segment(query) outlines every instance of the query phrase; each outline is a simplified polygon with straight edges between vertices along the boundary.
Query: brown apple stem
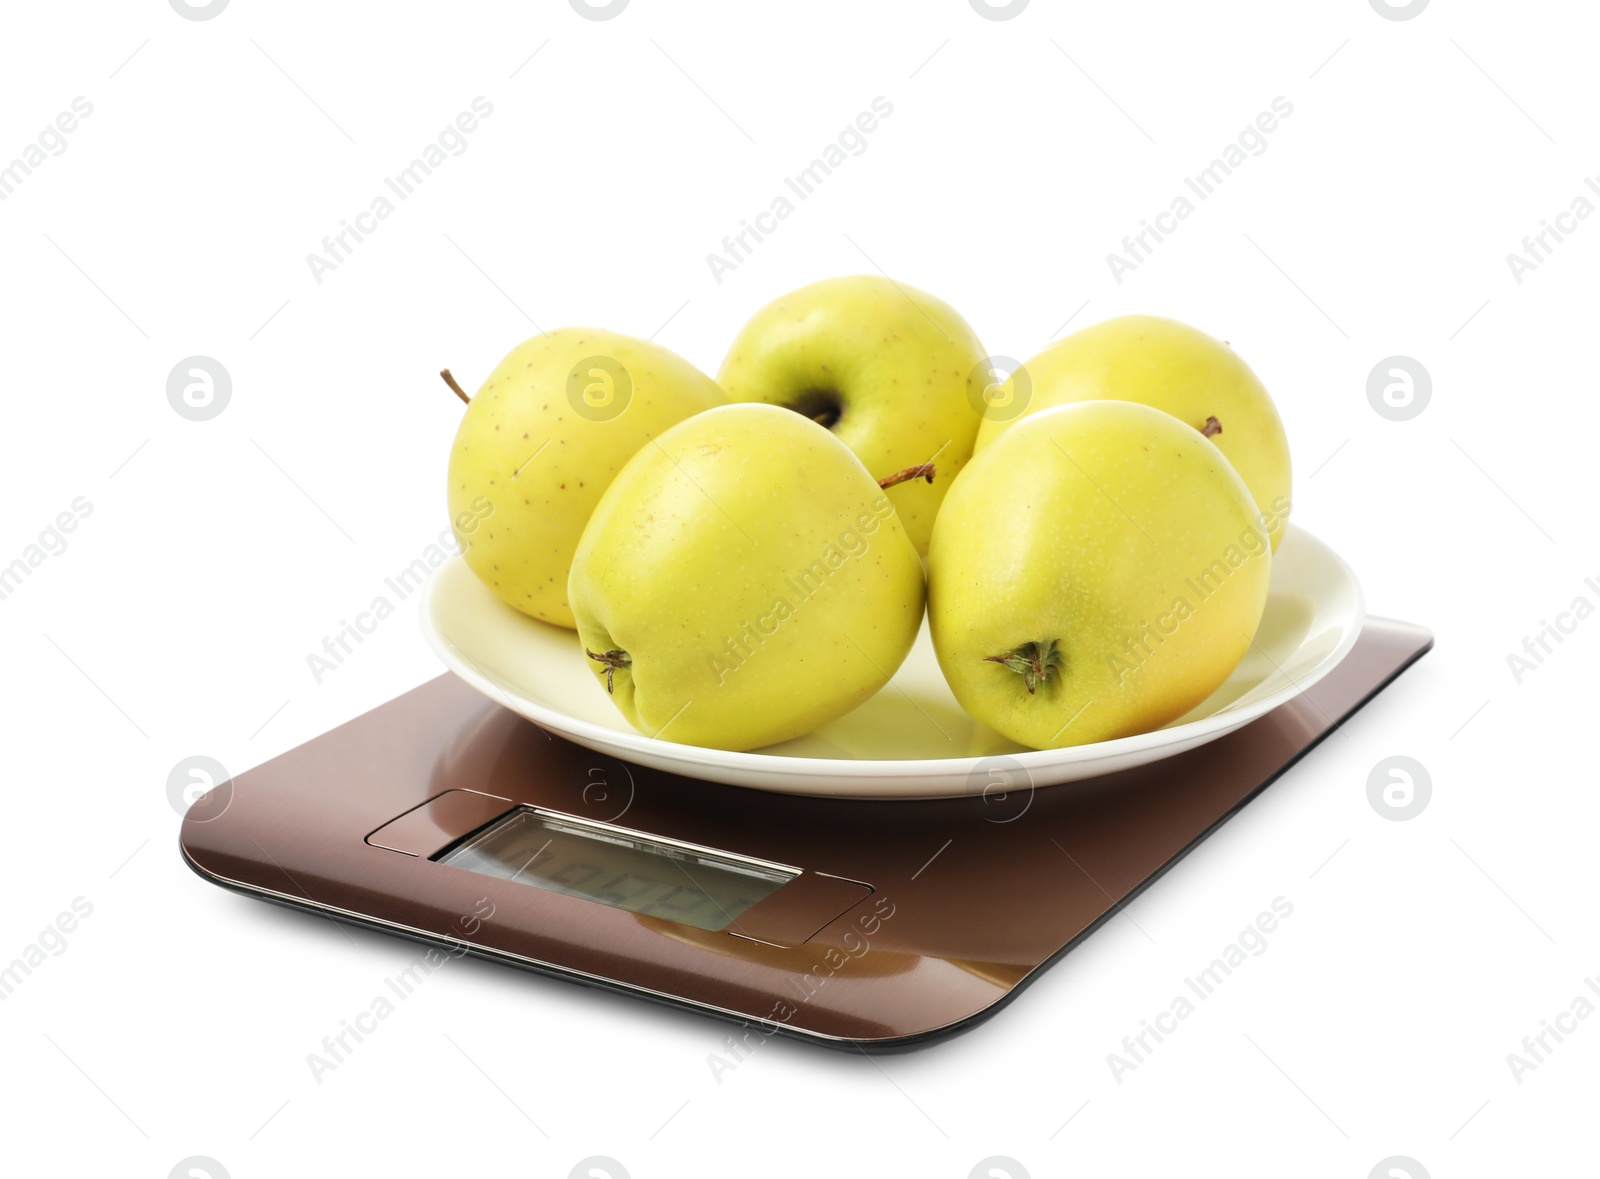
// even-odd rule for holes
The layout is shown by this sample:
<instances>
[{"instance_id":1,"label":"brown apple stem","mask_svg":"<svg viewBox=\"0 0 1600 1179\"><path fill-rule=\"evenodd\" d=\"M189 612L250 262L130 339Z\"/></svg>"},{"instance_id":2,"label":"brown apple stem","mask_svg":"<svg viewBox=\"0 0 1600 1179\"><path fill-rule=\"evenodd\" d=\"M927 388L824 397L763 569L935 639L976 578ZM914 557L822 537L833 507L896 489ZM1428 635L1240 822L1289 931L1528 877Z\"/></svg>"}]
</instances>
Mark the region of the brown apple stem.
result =
<instances>
[{"instance_id":1,"label":"brown apple stem","mask_svg":"<svg viewBox=\"0 0 1600 1179\"><path fill-rule=\"evenodd\" d=\"M614 649L599 653L585 649L586 655L606 667L606 687L608 694L613 694L613 679L617 670L626 670L631 668L631 657L626 650Z\"/></svg>"},{"instance_id":2,"label":"brown apple stem","mask_svg":"<svg viewBox=\"0 0 1600 1179\"><path fill-rule=\"evenodd\" d=\"M470 398L457 382L448 368L440 371L440 376L449 387L460 399L464 404L470 404Z\"/></svg>"},{"instance_id":3,"label":"brown apple stem","mask_svg":"<svg viewBox=\"0 0 1600 1179\"><path fill-rule=\"evenodd\" d=\"M904 482L912 481L919 478L923 478L931 485L934 481L936 470L935 465L932 461L901 470L878 481L880 488L887 489Z\"/></svg>"},{"instance_id":4,"label":"brown apple stem","mask_svg":"<svg viewBox=\"0 0 1600 1179\"><path fill-rule=\"evenodd\" d=\"M985 661L995 662L1022 676L1029 694L1034 695L1041 684L1047 684L1064 670L1065 659L1055 640L1046 640L1026 642L1000 655L984 657Z\"/></svg>"},{"instance_id":5,"label":"brown apple stem","mask_svg":"<svg viewBox=\"0 0 1600 1179\"><path fill-rule=\"evenodd\" d=\"M1200 432L1208 438L1223 432L1221 423L1217 417L1213 416L1208 416Z\"/></svg>"}]
</instances>

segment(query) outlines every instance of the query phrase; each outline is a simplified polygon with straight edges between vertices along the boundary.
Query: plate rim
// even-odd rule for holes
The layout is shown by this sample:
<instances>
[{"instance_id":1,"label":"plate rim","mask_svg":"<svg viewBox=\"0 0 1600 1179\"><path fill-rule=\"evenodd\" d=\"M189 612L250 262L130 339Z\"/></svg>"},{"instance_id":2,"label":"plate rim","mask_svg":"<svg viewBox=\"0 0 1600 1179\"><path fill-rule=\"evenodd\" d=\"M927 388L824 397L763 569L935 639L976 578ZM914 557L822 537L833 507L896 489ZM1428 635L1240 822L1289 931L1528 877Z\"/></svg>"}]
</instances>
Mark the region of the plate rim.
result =
<instances>
[{"instance_id":1,"label":"plate rim","mask_svg":"<svg viewBox=\"0 0 1600 1179\"><path fill-rule=\"evenodd\" d=\"M903 759L830 758L720 749L669 741L641 733L611 728L558 711L518 693L519 708L511 704L508 689L483 670L472 657L432 621L445 571L466 561L458 552L432 572L421 596L419 620L426 642L447 669L487 696L500 700L506 707L583 745L593 741L606 751L622 750L658 761L668 760L687 766L733 771L742 769L769 777L812 778L832 776L887 780L967 776L980 765L1003 757L1029 770L1117 759L1183 740L1179 735L1219 737L1280 707L1326 676L1345 658L1358 640L1366 617L1365 595L1352 567L1331 546L1300 525L1291 523L1288 527L1320 548L1340 569L1355 599L1352 624L1346 628L1339 644L1314 669L1316 675L1289 684L1235 713L1221 712L1181 725L1078 746L943 758ZM529 618L537 626L553 625Z\"/></svg>"}]
</instances>

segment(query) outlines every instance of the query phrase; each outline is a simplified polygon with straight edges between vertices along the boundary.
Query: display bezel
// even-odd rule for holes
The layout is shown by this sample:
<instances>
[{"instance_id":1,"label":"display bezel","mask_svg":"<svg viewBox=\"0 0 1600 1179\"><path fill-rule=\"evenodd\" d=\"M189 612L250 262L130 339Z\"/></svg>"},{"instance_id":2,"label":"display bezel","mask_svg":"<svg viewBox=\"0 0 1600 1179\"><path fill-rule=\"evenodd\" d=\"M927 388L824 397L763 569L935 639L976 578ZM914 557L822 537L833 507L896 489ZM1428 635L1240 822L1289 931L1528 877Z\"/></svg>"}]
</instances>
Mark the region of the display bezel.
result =
<instances>
[{"instance_id":1,"label":"display bezel","mask_svg":"<svg viewBox=\"0 0 1600 1179\"><path fill-rule=\"evenodd\" d=\"M805 874L802 868L753 856L530 805L517 805L473 829L427 857L431 861L507 882L525 885L556 895L575 897L622 911L667 920L712 932L725 931L751 908L764 902ZM546 830L575 840L617 846L628 852L676 864L691 884L711 901L727 920L715 927L654 913L644 913L641 909L534 876L522 877L526 864L509 877L451 859L513 824L530 819ZM766 890L736 912L728 913L716 895L705 890L684 865L685 861L758 882ZM511 865L486 852L483 859L507 867Z\"/></svg>"}]
</instances>

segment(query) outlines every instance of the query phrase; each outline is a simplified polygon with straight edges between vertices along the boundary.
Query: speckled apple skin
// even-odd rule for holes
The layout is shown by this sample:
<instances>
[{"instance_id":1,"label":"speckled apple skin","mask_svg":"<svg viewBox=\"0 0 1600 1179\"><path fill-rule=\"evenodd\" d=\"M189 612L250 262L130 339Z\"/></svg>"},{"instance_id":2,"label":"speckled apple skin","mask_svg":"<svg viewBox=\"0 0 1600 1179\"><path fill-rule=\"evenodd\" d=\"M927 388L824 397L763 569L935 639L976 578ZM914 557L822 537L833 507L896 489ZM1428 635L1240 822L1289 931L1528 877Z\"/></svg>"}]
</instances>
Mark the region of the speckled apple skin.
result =
<instances>
[{"instance_id":1,"label":"speckled apple skin","mask_svg":"<svg viewBox=\"0 0 1600 1179\"><path fill-rule=\"evenodd\" d=\"M568 575L579 538L601 495L631 456L676 423L729 400L713 380L684 359L654 343L598 328L563 328L533 337L512 350L490 374L466 408L449 457L448 504L455 536L469 567L502 601L537 619L571 629L575 624L567 596ZM569 396L569 377L580 363L594 357L614 359L627 373L628 399L621 413L606 420L580 413Z\"/></svg>"}]
</instances>

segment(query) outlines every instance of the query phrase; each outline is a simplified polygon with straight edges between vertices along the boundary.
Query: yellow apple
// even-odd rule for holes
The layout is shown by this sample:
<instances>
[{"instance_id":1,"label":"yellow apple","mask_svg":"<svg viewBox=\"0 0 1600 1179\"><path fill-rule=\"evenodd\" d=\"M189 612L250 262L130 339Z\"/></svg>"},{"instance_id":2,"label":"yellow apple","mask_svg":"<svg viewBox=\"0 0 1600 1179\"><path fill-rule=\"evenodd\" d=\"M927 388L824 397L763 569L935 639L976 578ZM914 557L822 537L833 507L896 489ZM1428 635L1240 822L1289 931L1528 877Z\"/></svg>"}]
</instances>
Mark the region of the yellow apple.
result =
<instances>
[{"instance_id":1,"label":"yellow apple","mask_svg":"<svg viewBox=\"0 0 1600 1179\"><path fill-rule=\"evenodd\" d=\"M1291 505L1291 463L1285 431L1273 401L1257 376L1228 345L1182 323L1157 316L1129 315L1087 327L1055 343L1027 361L1002 386L979 431L976 448L982 450L1028 414L1054 406L1094 400L1118 400L1142 403L1166 412L1207 435L1238 472L1253 495L1275 549L1281 540Z\"/></svg>"},{"instance_id":2,"label":"yellow apple","mask_svg":"<svg viewBox=\"0 0 1600 1179\"><path fill-rule=\"evenodd\" d=\"M567 592L591 669L626 718L640 731L669 741L734 750L757 748L804 734L854 708L881 688L904 660L920 627L925 596L922 564L886 495L850 450L823 427L786 409L760 404L737 404L707 411L666 431L631 459L602 497L577 548Z\"/></svg>"},{"instance_id":3,"label":"yellow apple","mask_svg":"<svg viewBox=\"0 0 1600 1179\"><path fill-rule=\"evenodd\" d=\"M930 628L938 659L955 697L972 716L1019 743L1036 748L1075 745L1141 733L1160 727L1199 704L1226 680L1252 642L1266 604L1272 552L1245 483L1209 439L1165 413L1132 402L1094 401L1050 409L1027 416L979 452L950 490L934 530L928 562Z\"/></svg>"},{"instance_id":4,"label":"yellow apple","mask_svg":"<svg viewBox=\"0 0 1600 1179\"><path fill-rule=\"evenodd\" d=\"M880 479L910 467L932 462L937 472L932 482L916 480L889 489L889 498L919 553L925 553L935 518L947 488L970 457L983 403L970 397L971 384L986 357L978 338L957 311L933 296L882 276L855 276L822 280L783 296L758 311L736 336L717 377L734 402L759 401L788 407L828 427L855 452L870 473Z\"/></svg>"},{"instance_id":5,"label":"yellow apple","mask_svg":"<svg viewBox=\"0 0 1600 1179\"><path fill-rule=\"evenodd\" d=\"M684 359L655 343L595 328L564 328L533 337L508 353L471 399L459 427L448 463L448 503L456 538L469 567L502 601L535 618L571 629L575 621L565 593L573 554L590 514L615 475L638 449L679 421L728 400L713 381Z\"/></svg>"}]
</instances>

